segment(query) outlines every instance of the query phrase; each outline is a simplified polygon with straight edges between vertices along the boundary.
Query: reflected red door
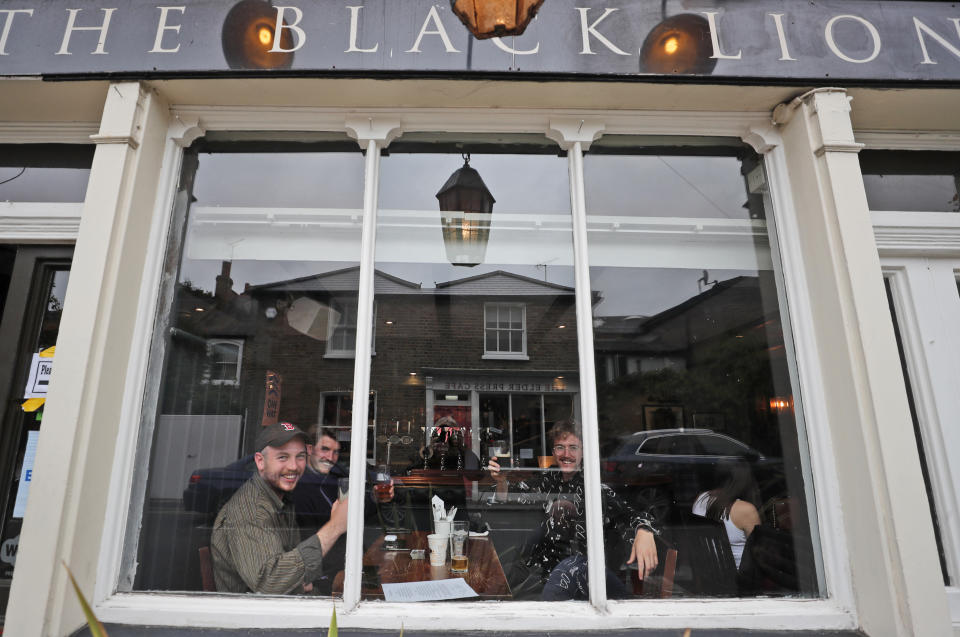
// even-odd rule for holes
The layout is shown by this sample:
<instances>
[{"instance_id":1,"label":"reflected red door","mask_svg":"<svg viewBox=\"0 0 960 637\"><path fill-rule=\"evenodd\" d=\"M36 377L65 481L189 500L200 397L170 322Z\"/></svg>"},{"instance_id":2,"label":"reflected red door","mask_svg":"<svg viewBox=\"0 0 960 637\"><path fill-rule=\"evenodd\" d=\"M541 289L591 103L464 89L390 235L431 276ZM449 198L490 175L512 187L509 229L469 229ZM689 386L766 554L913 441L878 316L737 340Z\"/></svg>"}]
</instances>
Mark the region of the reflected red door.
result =
<instances>
[{"instance_id":1,"label":"reflected red door","mask_svg":"<svg viewBox=\"0 0 960 637\"><path fill-rule=\"evenodd\" d=\"M464 449L472 449L471 416L471 407L467 405L435 405L434 410L433 419L434 427L441 426L453 426L460 429L464 439ZM438 422L445 418L449 418L453 420L455 424L451 425L448 421L438 426Z\"/></svg>"}]
</instances>

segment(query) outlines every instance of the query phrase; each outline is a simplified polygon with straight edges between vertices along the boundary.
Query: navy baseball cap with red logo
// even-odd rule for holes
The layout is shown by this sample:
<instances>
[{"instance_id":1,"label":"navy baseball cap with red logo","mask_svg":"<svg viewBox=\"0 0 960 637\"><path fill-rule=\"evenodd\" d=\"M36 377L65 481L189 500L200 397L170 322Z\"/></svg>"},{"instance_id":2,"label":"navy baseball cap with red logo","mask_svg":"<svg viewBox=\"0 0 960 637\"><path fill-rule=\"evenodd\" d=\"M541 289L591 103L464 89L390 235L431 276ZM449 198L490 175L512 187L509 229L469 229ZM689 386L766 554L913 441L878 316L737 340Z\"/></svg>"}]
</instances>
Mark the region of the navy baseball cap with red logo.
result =
<instances>
[{"instance_id":1,"label":"navy baseball cap with red logo","mask_svg":"<svg viewBox=\"0 0 960 637\"><path fill-rule=\"evenodd\" d=\"M306 433L291 423L285 422L280 422L262 428L258 434L255 441L255 451L261 451L268 446L277 447L281 447L294 438L298 436L302 438L306 445L309 439Z\"/></svg>"}]
</instances>

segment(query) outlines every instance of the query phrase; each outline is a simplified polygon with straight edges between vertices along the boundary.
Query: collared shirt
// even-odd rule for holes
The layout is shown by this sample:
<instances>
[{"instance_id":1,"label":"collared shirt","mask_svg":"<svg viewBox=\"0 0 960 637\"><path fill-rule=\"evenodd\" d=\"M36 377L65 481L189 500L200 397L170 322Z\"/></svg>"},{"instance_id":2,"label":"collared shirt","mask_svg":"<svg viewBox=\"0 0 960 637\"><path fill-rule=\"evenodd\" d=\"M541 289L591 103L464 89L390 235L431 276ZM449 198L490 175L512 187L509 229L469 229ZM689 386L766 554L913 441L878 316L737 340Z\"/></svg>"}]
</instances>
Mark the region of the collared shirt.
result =
<instances>
[{"instance_id":1,"label":"collared shirt","mask_svg":"<svg viewBox=\"0 0 960 637\"><path fill-rule=\"evenodd\" d=\"M234 495L220 511L214 523L211 542L214 576L218 592L254 592L264 594L302 593L303 584L316 580L322 573L323 552L319 539L315 533L300 543L293 506L278 495L258 474L254 474Z\"/></svg>"}]
</instances>

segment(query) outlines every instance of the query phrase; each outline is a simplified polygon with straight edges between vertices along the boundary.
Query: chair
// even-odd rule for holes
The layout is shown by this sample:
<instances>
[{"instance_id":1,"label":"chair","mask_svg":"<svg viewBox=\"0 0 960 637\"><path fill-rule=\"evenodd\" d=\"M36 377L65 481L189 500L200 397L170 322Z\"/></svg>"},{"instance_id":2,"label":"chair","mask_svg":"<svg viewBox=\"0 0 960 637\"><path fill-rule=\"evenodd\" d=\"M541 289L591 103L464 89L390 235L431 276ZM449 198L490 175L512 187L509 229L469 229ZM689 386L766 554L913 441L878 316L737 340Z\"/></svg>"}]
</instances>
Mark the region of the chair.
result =
<instances>
[{"instance_id":1,"label":"chair","mask_svg":"<svg viewBox=\"0 0 960 637\"><path fill-rule=\"evenodd\" d=\"M202 588L203 592L216 592L216 585L213 570L212 557L210 549L207 545L198 548Z\"/></svg>"},{"instance_id":2,"label":"chair","mask_svg":"<svg viewBox=\"0 0 960 637\"><path fill-rule=\"evenodd\" d=\"M795 538L789 531L757 525L747 539L739 570L738 579L741 591L745 594L789 594L799 592L803 588L800 583L797 555L795 551Z\"/></svg>"},{"instance_id":3,"label":"chair","mask_svg":"<svg viewBox=\"0 0 960 637\"><path fill-rule=\"evenodd\" d=\"M723 523L693 515L684 515L681 524L665 529L664 534L670 538L678 550L680 559L678 566L680 573L676 578L689 593L696 596L706 596L729 597L738 595L737 569Z\"/></svg>"},{"instance_id":4,"label":"chair","mask_svg":"<svg viewBox=\"0 0 960 637\"><path fill-rule=\"evenodd\" d=\"M649 576L641 581L638 576L638 568L630 568L637 565L626 565L626 586L635 596L654 595L662 599L672 598L674 587L674 583L678 554L678 549L667 547L662 551L663 555L659 562L658 567ZM655 590L651 583L659 582L659 589Z\"/></svg>"}]
</instances>

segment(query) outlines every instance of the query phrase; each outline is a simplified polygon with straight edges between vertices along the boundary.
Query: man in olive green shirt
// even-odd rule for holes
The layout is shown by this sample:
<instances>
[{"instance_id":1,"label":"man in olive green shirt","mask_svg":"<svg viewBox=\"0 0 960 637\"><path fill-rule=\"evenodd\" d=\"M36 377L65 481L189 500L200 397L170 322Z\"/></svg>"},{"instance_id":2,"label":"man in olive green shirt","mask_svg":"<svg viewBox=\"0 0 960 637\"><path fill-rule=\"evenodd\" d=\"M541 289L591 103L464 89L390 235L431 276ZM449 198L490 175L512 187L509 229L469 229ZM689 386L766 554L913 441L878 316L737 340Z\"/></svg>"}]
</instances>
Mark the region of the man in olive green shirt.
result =
<instances>
[{"instance_id":1,"label":"man in olive green shirt","mask_svg":"<svg viewBox=\"0 0 960 637\"><path fill-rule=\"evenodd\" d=\"M290 495L305 470L307 455L307 435L291 423L278 423L263 428L256 437L254 457L258 471L234 495L220 511L214 523L211 542L214 576L218 592L254 592L264 594L306 593L312 591L312 584L323 572L323 556L346 530L347 501L334 502L329 521L314 534L301 542Z\"/></svg>"}]
</instances>

